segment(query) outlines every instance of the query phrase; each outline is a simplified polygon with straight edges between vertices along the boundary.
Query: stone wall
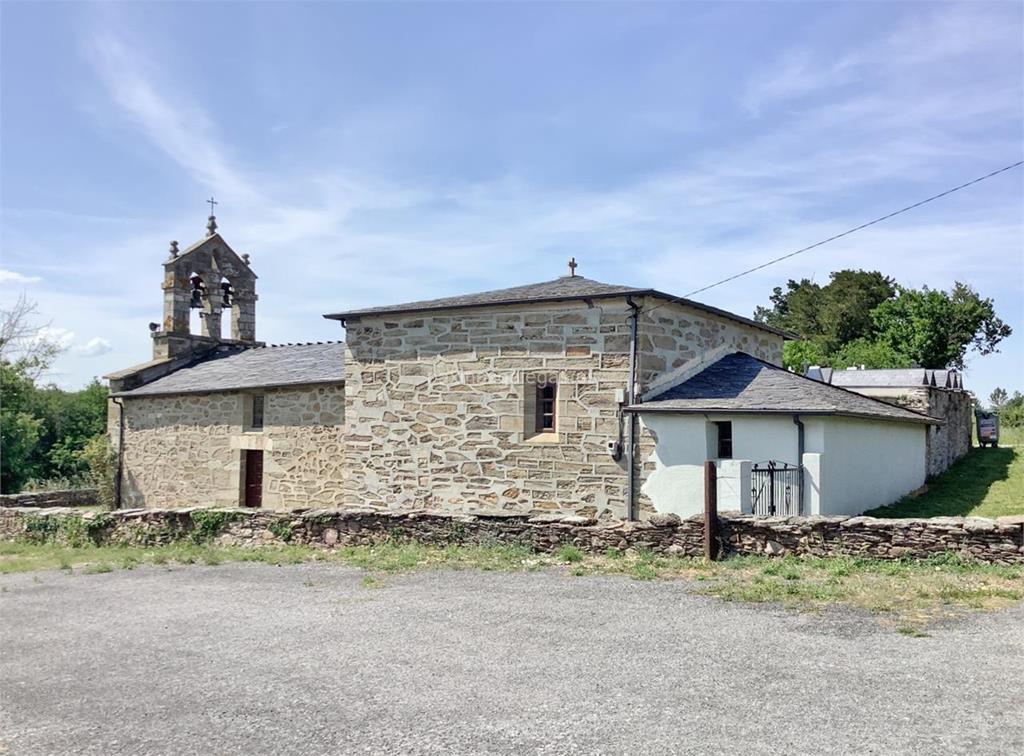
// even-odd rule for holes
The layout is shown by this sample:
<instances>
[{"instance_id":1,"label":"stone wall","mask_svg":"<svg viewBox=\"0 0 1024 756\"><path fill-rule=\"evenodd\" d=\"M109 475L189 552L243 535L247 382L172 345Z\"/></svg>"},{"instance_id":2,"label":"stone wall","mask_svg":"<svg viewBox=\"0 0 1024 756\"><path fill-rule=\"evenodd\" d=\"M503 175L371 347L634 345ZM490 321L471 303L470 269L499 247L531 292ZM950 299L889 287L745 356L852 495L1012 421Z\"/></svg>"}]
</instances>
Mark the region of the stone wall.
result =
<instances>
[{"instance_id":1,"label":"stone wall","mask_svg":"<svg viewBox=\"0 0 1024 756\"><path fill-rule=\"evenodd\" d=\"M601 517L623 517L626 504L626 462L612 460L607 444L621 439L624 425L616 395L627 388L629 377L629 310L624 299L483 308L478 310L365 317L346 322L346 505L390 509L500 510L510 512L543 511ZM781 340L756 328L673 304L643 318L639 330L640 364L643 385L704 351L726 344L776 362L781 358ZM532 435L530 404L536 377L553 376L557 384L557 433ZM645 515L654 511L646 502Z\"/></svg>"},{"instance_id":2,"label":"stone wall","mask_svg":"<svg viewBox=\"0 0 1024 756\"><path fill-rule=\"evenodd\" d=\"M927 447L927 476L933 477L944 471L954 462L962 457L971 449L974 418L970 395L967 391L933 387L920 386L907 388L895 387L851 387L850 390L895 404L943 420L945 425L931 427L928 432Z\"/></svg>"},{"instance_id":3,"label":"stone wall","mask_svg":"<svg viewBox=\"0 0 1024 756\"><path fill-rule=\"evenodd\" d=\"M244 448L246 439L263 438L266 452L264 466L264 507L279 509L338 506L343 502L344 456L344 386L321 386L302 389L283 389L265 392L265 425L263 433L243 433L237 443Z\"/></svg>"},{"instance_id":4,"label":"stone wall","mask_svg":"<svg viewBox=\"0 0 1024 756\"><path fill-rule=\"evenodd\" d=\"M703 522L700 516L681 520L677 515L655 515L643 522L602 521L580 516L484 514L455 514L432 512L384 512L377 510L314 510L291 513L232 509L141 510L83 514L67 509L1 508L0 513L0 540L64 541L87 538L99 544L158 545L184 540L243 546L302 544L324 548L412 540L429 544L517 544L548 553L567 543L598 554L610 549L647 549L656 553L695 557L702 555ZM759 518L724 513L719 519L723 554L795 555L820 557L849 556L884 559L924 558L953 553L978 562L1024 565L1024 516L998 518L935 518L924 520L892 520L863 517Z\"/></svg>"},{"instance_id":5,"label":"stone wall","mask_svg":"<svg viewBox=\"0 0 1024 756\"><path fill-rule=\"evenodd\" d=\"M122 507L177 507L191 505L237 506L242 500L242 461L245 449L264 450L263 506L270 508L336 506L342 502L344 387L336 385L265 390L264 429L245 430L245 406L250 393L236 392L124 398L125 423ZM110 437L116 447L118 439L118 407L112 403L109 427Z\"/></svg>"},{"instance_id":6,"label":"stone wall","mask_svg":"<svg viewBox=\"0 0 1024 756\"><path fill-rule=\"evenodd\" d=\"M727 352L742 351L776 365L782 366L783 339L771 333L722 317L718 317L684 305L648 299L644 304L638 327L639 392L643 393L653 382L675 370L682 368L716 348L728 347Z\"/></svg>"},{"instance_id":7,"label":"stone wall","mask_svg":"<svg viewBox=\"0 0 1024 756\"><path fill-rule=\"evenodd\" d=\"M128 398L123 399L125 418L121 508L185 506L189 504L235 506L239 505L238 456L231 448L231 436L241 430L242 396L236 393L205 394ZM118 434L115 419L111 440L116 449Z\"/></svg>"},{"instance_id":8,"label":"stone wall","mask_svg":"<svg viewBox=\"0 0 1024 756\"><path fill-rule=\"evenodd\" d=\"M29 492L14 494L6 494L0 495L0 507L30 507L39 508L92 506L97 504L97 489L76 489L69 490Z\"/></svg>"},{"instance_id":9,"label":"stone wall","mask_svg":"<svg viewBox=\"0 0 1024 756\"><path fill-rule=\"evenodd\" d=\"M970 451L972 443L972 428L974 421L973 407L970 396L966 391L952 391L938 388L928 390L929 400L927 414L945 420L945 425L930 429L928 440L928 477L936 476Z\"/></svg>"}]
</instances>

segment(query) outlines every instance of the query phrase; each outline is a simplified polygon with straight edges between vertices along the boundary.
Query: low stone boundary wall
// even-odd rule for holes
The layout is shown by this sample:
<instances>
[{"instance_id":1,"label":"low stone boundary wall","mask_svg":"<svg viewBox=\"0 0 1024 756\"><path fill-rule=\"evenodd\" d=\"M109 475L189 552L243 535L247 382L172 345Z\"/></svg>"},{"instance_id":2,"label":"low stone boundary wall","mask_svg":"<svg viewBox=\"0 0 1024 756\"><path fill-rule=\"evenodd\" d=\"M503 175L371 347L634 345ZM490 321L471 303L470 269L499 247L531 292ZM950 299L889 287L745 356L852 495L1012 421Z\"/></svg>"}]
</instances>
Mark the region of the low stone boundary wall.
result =
<instances>
[{"instance_id":1,"label":"low stone boundary wall","mask_svg":"<svg viewBox=\"0 0 1024 756\"><path fill-rule=\"evenodd\" d=\"M15 494L0 494L0 507L29 507L38 508L91 506L96 504L98 499L98 493L96 489L77 489L69 490L30 492Z\"/></svg>"},{"instance_id":2,"label":"low stone boundary wall","mask_svg":"<svg viewBox=\"0 0 1024 756\"><path fill-rule=\"evenodd\" d=\"M183 541L245 546L299 544L326 548L414 540L429 544L518 544L546 553L568 543L598 554L610 549L643 549L665 554L699 557L703 552L703 518L682 519L672 514L658 514L643 522L599 521L579 516L529 516L496 514L452 514L432 512L385 512L378 510L314 510L282 512L224 509L125 510L113 512L79 512L69 509L1 508L0 513L0 540L24 539L45 542L114 544L151 546ZM723 554L854 556L886 559L919 558L954 553L975 561L1004 564L1024 564L1024 516L991 519L977 518L885 519L858 517L757 518L724 512L719 518Z\"/></svg>"}]
</instances>

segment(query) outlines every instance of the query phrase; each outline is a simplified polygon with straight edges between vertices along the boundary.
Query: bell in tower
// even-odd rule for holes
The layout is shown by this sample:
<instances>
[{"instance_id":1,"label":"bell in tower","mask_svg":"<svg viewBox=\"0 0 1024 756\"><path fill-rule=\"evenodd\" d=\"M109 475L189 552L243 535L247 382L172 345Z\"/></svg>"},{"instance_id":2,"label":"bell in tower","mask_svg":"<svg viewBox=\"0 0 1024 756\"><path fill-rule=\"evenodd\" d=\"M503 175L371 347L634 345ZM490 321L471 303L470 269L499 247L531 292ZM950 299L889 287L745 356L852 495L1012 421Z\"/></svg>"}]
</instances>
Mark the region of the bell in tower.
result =
<instances>
[{"instance_id":1,"label":"bell in tower","mask_svg":"<svg viewBox=\"0 0 1024 756\"><path fill-rule=\"evenodd\" d=\"M199 275L194 275L190 277L191 289L191 295L190 308L195 309L200 309L204 306L202 299L205 288L202 279Z\"/></svg>"},{"instance_id":2,"label":"bell in tower","mask_svg":"<svg viewBox=\"0 0 1024 756\"><path fill-rule=\"evenodd\" d=\"M227 309L232 307L232 298L234 291L230 282L226 281L221 283L222 295L221 294L222 302L222 307Z\"/></svg>"}]
</instances>

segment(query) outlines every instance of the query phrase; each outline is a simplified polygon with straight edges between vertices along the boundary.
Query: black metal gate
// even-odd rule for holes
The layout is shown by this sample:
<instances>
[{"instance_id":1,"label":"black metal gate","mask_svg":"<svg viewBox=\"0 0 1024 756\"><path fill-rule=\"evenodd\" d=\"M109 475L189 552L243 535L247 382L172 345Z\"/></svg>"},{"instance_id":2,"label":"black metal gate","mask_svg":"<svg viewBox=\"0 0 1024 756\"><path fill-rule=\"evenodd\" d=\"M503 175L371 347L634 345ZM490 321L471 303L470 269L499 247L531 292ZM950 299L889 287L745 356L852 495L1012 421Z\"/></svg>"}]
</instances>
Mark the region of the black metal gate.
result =
<instances>
[{"instance_id":1,"label":"black metal gate","mask_svg":"<svg viewBox=\"0 0 1024 756\"><path fill-rule=\"evenodd\" d=\"M795 516L802 513L802 499L801 492L803 473L803 467L775 461L753 464L751 472L752 494L752 513L757 516Z\"/></svg>"}]
</instances>

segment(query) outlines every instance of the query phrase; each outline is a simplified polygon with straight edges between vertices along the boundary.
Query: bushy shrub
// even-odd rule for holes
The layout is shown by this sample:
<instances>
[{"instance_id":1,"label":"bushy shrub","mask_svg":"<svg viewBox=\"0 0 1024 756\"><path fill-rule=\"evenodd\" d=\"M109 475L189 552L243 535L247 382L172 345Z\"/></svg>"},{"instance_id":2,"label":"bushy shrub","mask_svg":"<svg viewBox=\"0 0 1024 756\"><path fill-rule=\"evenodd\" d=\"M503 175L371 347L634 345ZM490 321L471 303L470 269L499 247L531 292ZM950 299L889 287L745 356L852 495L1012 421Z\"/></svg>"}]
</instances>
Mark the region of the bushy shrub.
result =
<instances>
[{"instance_id":1,"label":"bushy shrub","mask_svg":"<svg viewBox=\"0 0 1024 756\"><path fill-rule=\"evenodd\" d=\"M192 522L191 540L197 544L209 543L231 522L238 518L236 513L210 510L197 510L190 513L190 518Z\"/></svg>"},{"instance_id":2,"label":"bushy shrub","mask_svg":"<svg viewBox=\"0 0 1024 756\"><path fill-rule=\"evenodd\" d=\"M284 542L290 542L293 535L293 525L291 521L282 518L272 520L268 525L268 529L275 537Z\"/></svg>"},{"instance_id":3,"label":"bushy shrub","mask_svg":"<svg viewBox=\"0 0 1024 756\"><path fill-rule=\"evenodd\" d=\"M97 490L97 503L108 508L114 507L114 500L116 465L116 455L105 435L97 435L88 441L81 452L83 460L87 463L89 484Z\"/></svg>"}]
</instances>

